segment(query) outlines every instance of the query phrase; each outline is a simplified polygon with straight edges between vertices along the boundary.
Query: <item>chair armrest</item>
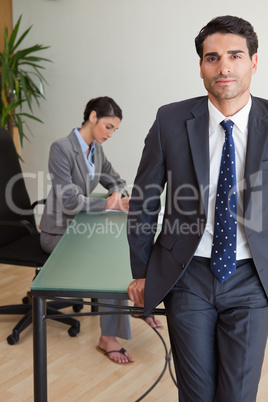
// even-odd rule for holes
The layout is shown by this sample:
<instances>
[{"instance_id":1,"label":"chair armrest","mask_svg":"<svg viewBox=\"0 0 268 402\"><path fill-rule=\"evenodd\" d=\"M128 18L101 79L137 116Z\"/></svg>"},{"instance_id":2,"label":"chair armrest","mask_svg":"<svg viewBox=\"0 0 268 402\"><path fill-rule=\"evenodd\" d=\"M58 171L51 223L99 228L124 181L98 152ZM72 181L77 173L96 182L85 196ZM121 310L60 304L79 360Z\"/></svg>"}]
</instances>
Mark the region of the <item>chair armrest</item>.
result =
<instances>
[{"instance_id":1,"label":"chair armrest","mask_svg":"<svg viewBox=\"0 0 268 402\"><path fill-rule=\"evenodd\" d=\"M37 231L35 227L28 221L27 220L13 221L2 221L1 219L0 224L1 226L18 227L22 227L26 229L29 233L29 234L33 234L37 233Z\"/></svg>"}]
</instances>

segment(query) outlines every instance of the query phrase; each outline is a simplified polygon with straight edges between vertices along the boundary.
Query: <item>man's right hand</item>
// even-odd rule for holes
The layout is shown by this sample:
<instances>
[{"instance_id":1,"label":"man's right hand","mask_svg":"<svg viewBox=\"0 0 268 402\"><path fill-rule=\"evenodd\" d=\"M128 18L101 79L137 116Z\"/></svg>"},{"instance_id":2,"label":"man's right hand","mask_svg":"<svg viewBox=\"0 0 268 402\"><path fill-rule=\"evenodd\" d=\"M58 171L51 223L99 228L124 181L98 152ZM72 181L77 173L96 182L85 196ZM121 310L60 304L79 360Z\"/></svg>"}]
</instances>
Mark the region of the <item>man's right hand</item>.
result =
<instances>
[{"instance_id":1,"label":"man's right hand","mask_svg":"<svg viewBox=\"0 0 268 402\"><path fill-rule=\"evenodd\" d=\"M140 278L142 279L136 279L132 281L128 287L128 293L130 301L131 301L137 305L142 306L144 306L144 294L145 282L145 278Z\"/></svg>"}]
</instances>

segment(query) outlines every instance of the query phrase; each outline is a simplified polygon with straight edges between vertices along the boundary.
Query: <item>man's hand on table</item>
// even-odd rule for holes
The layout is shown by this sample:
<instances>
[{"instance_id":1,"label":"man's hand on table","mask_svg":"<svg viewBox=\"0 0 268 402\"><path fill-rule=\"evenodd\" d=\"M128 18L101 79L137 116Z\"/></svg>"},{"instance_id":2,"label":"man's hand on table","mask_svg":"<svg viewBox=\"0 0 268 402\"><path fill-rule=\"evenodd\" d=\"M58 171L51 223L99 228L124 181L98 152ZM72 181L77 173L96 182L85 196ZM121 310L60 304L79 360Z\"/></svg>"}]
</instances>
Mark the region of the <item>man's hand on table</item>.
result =
<instances>
[{"instance_id":1,"label":"man's hand on table","mask_svg":"<svg viewBox=\"0 0 268 402\"><path fill-rule=\"evenodd\" d=\"M132 301L136 307L143 307L144 305L144 298L145 278L140 278L142 279L136 279L131 282L128 288L128 293L130 301ZM157 319L152 314L146 317L144 315L136 314L132 314L133 317L143 319L147 324L153 328L157 328L162 327L162 322Z\"/></svg>"},{"instance_id":2,"label":"man's hand on table","mask_svg":"<svg viewBox=\"0 0 268 402\"><path fill-rule=\"evenodd\" d=\"M128 294L130 301L139 306L144 306L144 294L145 282L145 278L140 278L142 279L136 279L131 282L128 287Z\"/></svg>"}]
</instances>

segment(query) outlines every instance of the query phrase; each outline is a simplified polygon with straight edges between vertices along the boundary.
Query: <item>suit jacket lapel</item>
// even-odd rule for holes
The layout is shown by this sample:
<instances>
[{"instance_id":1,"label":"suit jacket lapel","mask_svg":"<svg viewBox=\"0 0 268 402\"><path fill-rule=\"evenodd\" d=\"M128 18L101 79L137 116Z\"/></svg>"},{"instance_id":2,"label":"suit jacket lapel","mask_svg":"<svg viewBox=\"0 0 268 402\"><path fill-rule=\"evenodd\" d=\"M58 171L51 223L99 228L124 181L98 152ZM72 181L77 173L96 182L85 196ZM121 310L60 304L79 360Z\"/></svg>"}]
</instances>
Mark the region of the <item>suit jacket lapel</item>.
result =
<instances>
[{"instance_id":1,"label":"suit jacket lapel","mask_svg":"<svg viewBox=\"0 0 268 402\"><path fill-rule=\"evenodd\" d=\"M89 174L83 154L81 148L74 131L73 130L69 136L73 149L76 161L77 161L77 165L81 173L81 179L84 181L85 185L86 192L88 193L89 190L87 181L89 180Z\"/></svg>"},{"instance_id":2,"label":"suit jacket lapel","mask_svg":"<svg viewBox=\"0 0 268 402\"><path fill-rule=\"evenodd\" d=\"M187 121L188 136L196 175L199 185L200 192L203 203L206 216L208 212L209 180L209 116L207 104L207 98L202 98L202 100L196 105L192 111L194 118Z\"/></svg>"},{"instance_id":3,"label":"suit jacket lapel","mask_svg":"<svg viewBox=\"0 0 268 402\"><path fill-rule=\"evenodd\" d=\"M261 102L257 98L252 97L252 105L251 110L249 115L248 132L248 138L246 158L245 171L245 181L244 204L244 211L246 211L250 200L251 190L256 186L261 185L260 168L261 162L263 158L263 154L266 147L265 147L268 137L268 130L267 123L264 122L264 118L266 115L266 113L263 114Z\"/></svg>"}]
</instances>

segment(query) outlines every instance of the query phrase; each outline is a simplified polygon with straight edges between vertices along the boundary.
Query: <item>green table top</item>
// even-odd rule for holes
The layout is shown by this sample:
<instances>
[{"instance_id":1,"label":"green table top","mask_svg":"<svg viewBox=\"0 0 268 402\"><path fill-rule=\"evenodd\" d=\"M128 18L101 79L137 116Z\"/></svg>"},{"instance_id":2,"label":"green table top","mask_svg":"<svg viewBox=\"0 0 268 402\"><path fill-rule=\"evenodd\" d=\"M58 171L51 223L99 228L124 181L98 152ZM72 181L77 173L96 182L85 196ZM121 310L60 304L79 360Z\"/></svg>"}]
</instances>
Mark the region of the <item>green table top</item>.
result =
<instances>
[{"instance_id":1,"label":"green table top","mask_svg":"<svg viewBox=\"0 0 268 402\"><path fill-rule=\"evenodd\" d=\"M92 213L80 212L71 223L64 235L40 272L34 280L31 286L32 294L38 294L38 291L53 291L56 295L61 293L61 291L93 292L105 292L122 293L126 294L127 288L132 279L129 258L129 250L126 233L126 228L127 214L123 212L112 212Z\"/></svg>"}]
</instances>

